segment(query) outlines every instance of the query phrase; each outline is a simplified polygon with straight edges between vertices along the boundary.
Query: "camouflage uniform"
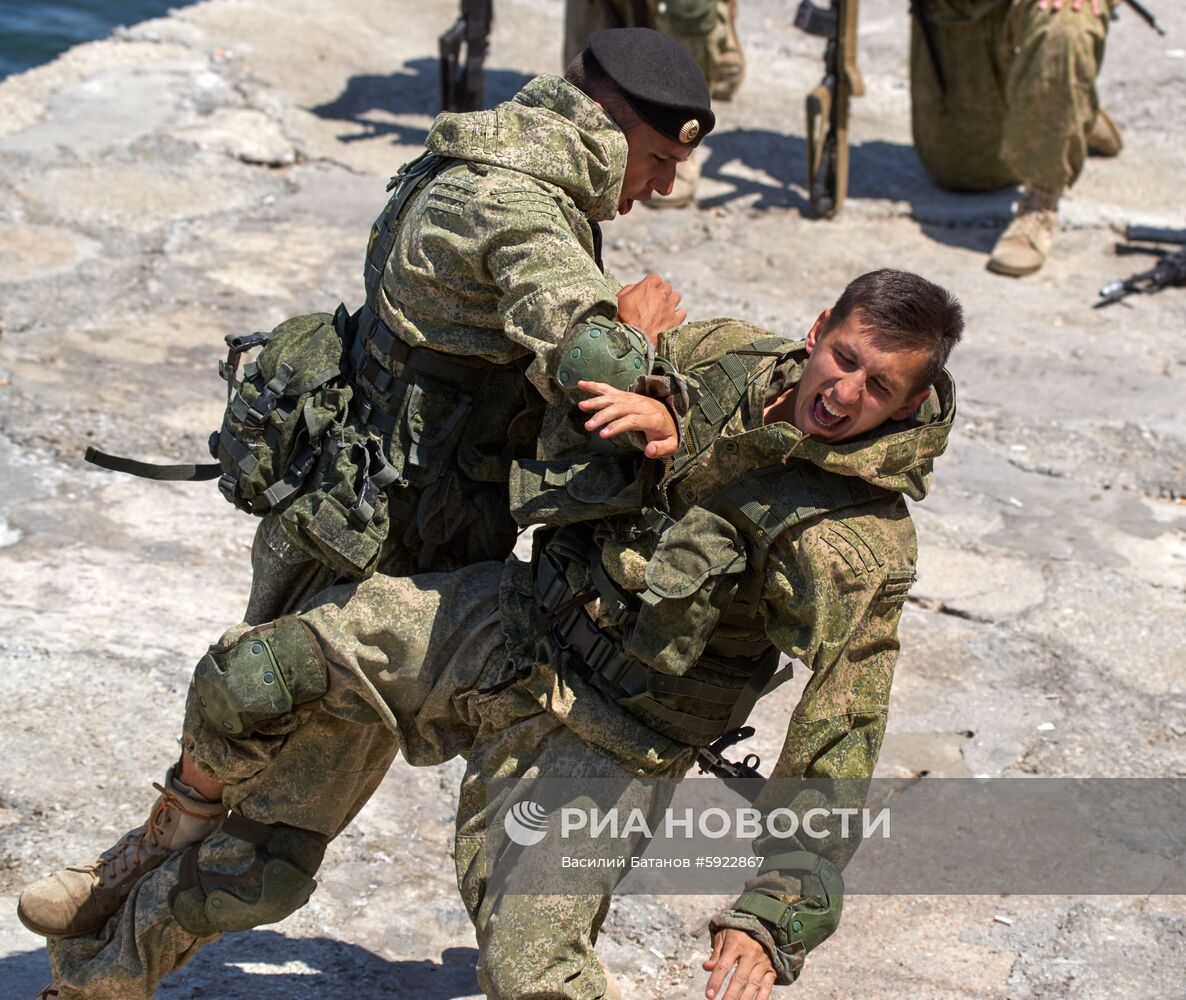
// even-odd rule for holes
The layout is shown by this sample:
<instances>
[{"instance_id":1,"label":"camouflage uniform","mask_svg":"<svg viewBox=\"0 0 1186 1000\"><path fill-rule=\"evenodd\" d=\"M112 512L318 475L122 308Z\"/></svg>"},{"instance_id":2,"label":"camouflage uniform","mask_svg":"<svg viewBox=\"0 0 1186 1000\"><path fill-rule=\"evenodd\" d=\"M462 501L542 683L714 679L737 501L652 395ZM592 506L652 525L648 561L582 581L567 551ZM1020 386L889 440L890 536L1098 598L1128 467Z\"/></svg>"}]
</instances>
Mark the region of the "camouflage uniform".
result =
<instances>
[{"instance_id":1,"label":"camouflage uniform","mask_svg":"<svg viewBox=\"0 0 1186 1000\"><path fill-rule=\"evenodd\" d=\"M708 81L713 99L730 100L740 85L744 69L744 60L735 30L736 0L567 0L565 10L564 62L565 66L583 49L590 34L601 29L625 27L652 27L677 40L692 56Z\"/></svg>"},{"instance_id":2,"label":"camouflage uniform","mask_svg":"<svg viewBox=\"0 0 1186 1000\"><path fill-rule=\"evenodd\" d=\"M1020 182L1037 189L1060 191L1074 183L1083 169L1087 149L1086 138L1100 108L1095 84L1102 62L1109 19L1109 0L1104 1L1104 16L1095 17L1088 2L1076 13L1069 3L1057 12L1038 10L1035 0L920 0L943 78L942 87L919 24L914 23L911 53L912 116L915 148L929 173L943 187L956 190L988 190Z\"/></svg>"},{"instance_id":3,"label":"camouflage uniform","mask_svg":"<svg viewBox=\"0 0 1186 1000\"><path fill-rule=\"evenodd\" d=\"M698 401L683 420L680 456L662 466L605 454L577 463L521 462L511 483L517 517L542 524L534 563L479 563L453 573L400 578L383 575L328 591L298 616L229 637L216 659L261 643L282 651L290 686L322 690L282 715L256 719L232 738L211 722L195 681L187 708L184 747L205 772L225 783L233 823L145 877L101 935L49 942L63 998L150 997L159 979L220 931L280 919L307 898L325 843L348 823L383 776L379 763L398 741L410 763L424 766L464 753L468 761L457 814L456 859L459 886L480 946L479 978L489 996L597 1000L607 988L593 949L609 904L609 892L547 897L503 894L486 879L498 841L490 823L511 790L521 797L539 777L682 776L746 690L755 661L769 663L773 649L802 660L814 673L792 717L776 776L868 777L881 744L897 647L897 624L915 564L915 539L904 497L922 498L954 415L954 391L946 375L917 417L830 448L783 423L763 426L763 406L797 381L805 355L802 345L767 339L759 355L732 353L765 334L745 323L715 320L666 334L660 347L697 389ZM572 653L539 640L552 620L553 583L585 592L589 545L598 547L609 588L639 597L653 609L631 658L656 684L642 697L619 698ZM758 489L796 504L756 572L749 564L741 524L784 509L738 501L737 488ZM795 978L804 954L741 904L715 917L713 925L750 931L769 948L783 983ZM800 895L796 874L773 872L749 889L779 905ZM623 621L600 590L594 612L579 611L611 634ZM562 569L545 585L544 564ZM662 676L691 685L660 686Z\"/></svg>"},{"instance_id":4,"label":"camouflage uniform","mask_svg":"<svg viewBox=\"0 0 1186 1000\"><path fill-rule=\"evenodd\" d=\"M541 403L576 393L555 378L574 341L599 323L608 339L647 348L642 334L617 322L618 283L601 271L599 221L615 217L627 158L626 138L593 101L559 77L541 76L525 86L513 100L486 112L439 115L426 141L429 153L396 178L395 193L372 230L366 261L367 304L353 320L351 425L344 433L380 443L396 483L383 489L384 516L392 525L379 555L351 577L451 568L509 554L517 531L507 512L506 480L513 453L532 449ZM292 519L270 516L260 528L256 550L280 575L256 580L248 622L266 621L292 606L292 599L318 592L339 578ZM336 532L343 546L358 542L357 533ZM364 561L344 551L345 563Z\"/></svg>"}]
</instances>

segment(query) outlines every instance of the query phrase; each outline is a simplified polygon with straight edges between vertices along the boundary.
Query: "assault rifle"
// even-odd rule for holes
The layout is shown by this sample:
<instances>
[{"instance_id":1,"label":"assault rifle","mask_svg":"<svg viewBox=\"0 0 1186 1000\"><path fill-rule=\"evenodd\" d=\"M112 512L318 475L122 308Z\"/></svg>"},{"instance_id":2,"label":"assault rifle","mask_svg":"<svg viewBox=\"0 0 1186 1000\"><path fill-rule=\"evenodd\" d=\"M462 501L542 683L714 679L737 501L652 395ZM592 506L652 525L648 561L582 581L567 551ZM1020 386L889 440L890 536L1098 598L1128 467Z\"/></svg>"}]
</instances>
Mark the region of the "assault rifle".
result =
<instances>
[{"instance_id":1,"label":"assault rifle","mask_svg":"<svg viewBox=\"0 0 1186 1000\"><path fill-rule=\"evenodd\" d=\"M1161 36L1165 36L1166 32L1160 25L1151 11L1147 8L1138 0L1123 0L1127 5L1153 29Z\"/></svg>"},{"instance_id":2,"label":"assault rifle","mask_svg":"<svg viewBox=\"0 0 1186 1000\"><path fill-rule=\"evenodd\" d=\"M764 782L765 778L758 769L761 763L757 754L747 754L742 761L733 761L725 756L725 751L735 744L754 735L755 729L751 726L744 726L721 737L710 745L699 750L697 756L698 769L701 774L711 774L720 779L729 788L751 801L757 790L757 782Z\"/></svg>"},{"instance_id":3,"label":"assault rifle","mask_svg":"<svg viewBox=\"0 0 1186 1000\"><path fill-rule=\"evenodd\" d=\"M817 216L830 219L838 212L846 196L849 164L848 137L849 104L852 97L862 96L866 90L857 62L857 28L859 0L830 0L827 8L817 6L810 0L802 0L795 16L795 26L809 34L826 38L824 78L806 98L808 185L810 203Z\"/></svg>"},{"instance_id":4,"label":"assault rifle","mask_svg":"<svg viewBox=\"0 0 1186 1000\"><path fill-rule=\"evenodd\" d=\"M473 111L481 109L484 101L485 78L484 69L493 17L492 0L460 0L460 15L454 24L439 37L440 77L442 106L445 111ZM464 45L464 60L461 52Z\"/></svg>"},{"instance_id":5,"label":"assault rifle","mask_svg":"<svg viewBox=\"0 0 1186 1000\"><path fill-rule=\"evenodd\" d=\"M1125 230L1125 238L1129 243L1116 245L1116 253L1123 255L1142 253L1155 254L1158 258L1157 264L1149 270L1137 273L1127 278L1110 283L1100 290L1101 300L1094 305L1096 309L1119 302L1131 294L1151 294L1171 286L1186 286L1186 230L1160 229L1130 226ZM1134 246L1130 243L1158 242L1179 245L1183 249L1171 250L1161 247Z\"/></svg>"}]
</instances>

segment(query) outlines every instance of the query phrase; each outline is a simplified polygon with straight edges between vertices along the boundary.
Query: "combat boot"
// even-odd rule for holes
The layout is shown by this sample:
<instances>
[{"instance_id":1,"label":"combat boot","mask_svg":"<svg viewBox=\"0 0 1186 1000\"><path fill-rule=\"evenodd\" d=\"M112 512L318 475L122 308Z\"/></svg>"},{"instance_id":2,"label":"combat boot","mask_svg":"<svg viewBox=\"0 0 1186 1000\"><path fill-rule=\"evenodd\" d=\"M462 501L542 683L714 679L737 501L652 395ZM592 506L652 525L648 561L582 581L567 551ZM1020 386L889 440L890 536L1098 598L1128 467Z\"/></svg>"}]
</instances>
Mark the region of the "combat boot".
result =
<instances>
[{"instance_id":1,"label":"combat boot","mask_svg":"<svg viewBox=\"0 0 1186 1000\"><path fill-rule=\"evenodd\" d=\"M1009 276L1024 276L1035 272L1042 267L1053 244L1058 228L1058 203L1061 193L1027 186L1017 207L1013 221L996 242L987 265L989 270Z\"/></svg>"},{"instance_id":2,"label":"combat boot","mask_svg":"<svg viewBox=\"0 0 1186 1000\"><path fill-rule=\"evenodd\" d=\"M667 195L654 194L649 200L642 203L650 207L666 209L686 207L694 201L696 187L700 176L700 165L698 159L698 153L694 151L688 159L677 164L672 192Z\"/></svg>"},{"instance_id":3,"label":"combat boot","mask_svg":"<svg viewBox=\"0 0 1186 1000\"><path fill-rule=\"evenodd\" d=\"M205 838L216 830L226 814L221 802L209 802L178 781L170 767L163 784L152 785L160 793L145 824L127 833L114 845L91 862L54 873L28 887L19 898L17 916L31 932L50 938L77 936L97 931L116 913L140 877L156 868L175 852Z\"/></svg>"},{"instance_id":4,"label":"combat boot","mask_svg":"<svg viewBox=\"0 0 1186 1000\"><path fill-rule=\"evenodd\" d=\"M1094 121L1087 135L1087 146L1089 154L1101 157L1116 157L1123 148L1123 140L1115 123L1103 108L1100 108Z\"/></svg>"}]
</instances>

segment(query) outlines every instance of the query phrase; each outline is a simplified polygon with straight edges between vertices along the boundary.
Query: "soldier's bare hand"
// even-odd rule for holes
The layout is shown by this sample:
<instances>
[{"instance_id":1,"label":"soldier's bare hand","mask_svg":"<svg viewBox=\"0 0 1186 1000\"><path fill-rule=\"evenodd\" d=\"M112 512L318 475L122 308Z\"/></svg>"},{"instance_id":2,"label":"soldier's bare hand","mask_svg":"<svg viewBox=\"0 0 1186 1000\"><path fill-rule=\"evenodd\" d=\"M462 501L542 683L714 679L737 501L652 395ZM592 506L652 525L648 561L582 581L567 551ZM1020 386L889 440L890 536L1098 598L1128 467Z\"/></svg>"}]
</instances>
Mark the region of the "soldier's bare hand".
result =
<instances>
[{"instance_id":1,"label":"soldier's bare hand","mask_svg":"<svg viewBox=\"0 0 1186 1000\"><path fill-rule=\"evenodd\" d=\"M1068 5L1073 12L1079 12L1083 6L1084 0L1038 0L1037 8L1043 10L1051 10L1056 12ZM1097 17L1102 17L1101 0L1090 0L1092 13Z\"/></svg>"},{"instance_id":2,"label":"soldier's bare hand","mask_svg":"<svg viewBox=\"0 0 1186 1000\"><path fill-rule=\"evenodd\" d=\"M579 409L594 414L585 424L586 430L599 431L601 437L608 438L629 431L642 433L646 437L645 455L650 458L666 458L674 453L678 445L678 434L673 418L665 405L659 401L640 394L623 391L606 384L593 381L582 380L577 383L579 388L594 395L578 402Z\"/></svg>"},{"instance_id":3,"label":"soldier's bare hand","mask_svg":"<svg viewBox=\"0 0 1186 1000\"><path fill-rule=\"evenodd\" d=\"M679 326L686 318L686 312L680 306L681 297L669 283L656 274L650 272L639 282L624 286L618 294L618 319L642 331L653 345L657 346L660 334Z\"/></svg>"},{"instance_id":4,"label":"soldier's bare hand","mask_svg":"<svg viewBox=\"0 0 1186 1000\"><path fill-rule=\"evenodd\" d=\"M766 950L755 938L742 931L730 929L717 931L714 936L711 957L703 963L703 968L711 973L704 996L711 1000L767 1000L778 977ZM721 992L725 977L732 971L727 991Z\"/></svg>"}]
</instances>

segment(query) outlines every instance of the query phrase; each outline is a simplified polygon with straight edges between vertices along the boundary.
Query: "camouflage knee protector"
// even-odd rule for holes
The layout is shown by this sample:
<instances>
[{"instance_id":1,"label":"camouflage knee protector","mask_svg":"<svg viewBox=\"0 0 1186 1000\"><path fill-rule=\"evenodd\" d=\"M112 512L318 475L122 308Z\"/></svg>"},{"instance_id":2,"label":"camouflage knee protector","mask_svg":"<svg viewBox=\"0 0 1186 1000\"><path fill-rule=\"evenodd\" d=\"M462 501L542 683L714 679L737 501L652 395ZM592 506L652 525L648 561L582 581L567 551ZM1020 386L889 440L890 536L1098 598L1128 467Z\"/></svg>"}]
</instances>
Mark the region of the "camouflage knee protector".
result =
<instances>
[{"instance_id":1,"label":"camouflage knee protector","mask_svg":"<svg viewBox=\"0 0 1186 1000\"><path fill-rule=\"evenodd\" d=\"M238 737L250 735L259 723L284 715L295 706L321 697L327 691L327 672L324 657L309 628L294 617L262 625L249 631L233 643L213 646L199 662L194 674L193 683L203 717L221 734Z\"/></svg>"},{"instance_id":2,"label":"camouflage knee protector","mask_svg":"<svg viewBox=\"0 0 1186 1000\"><path fill-rule=\"evenodd\" d=\"M232 811L219 832L203 842L189 847L183 856L180 877L168 900L174 917L184 929L197 936L243 930L280 921L307 903L317 884L313 877L323 857L329 839L322 835L290 826L259 824Z\"/></svg>"}]
</instances>

